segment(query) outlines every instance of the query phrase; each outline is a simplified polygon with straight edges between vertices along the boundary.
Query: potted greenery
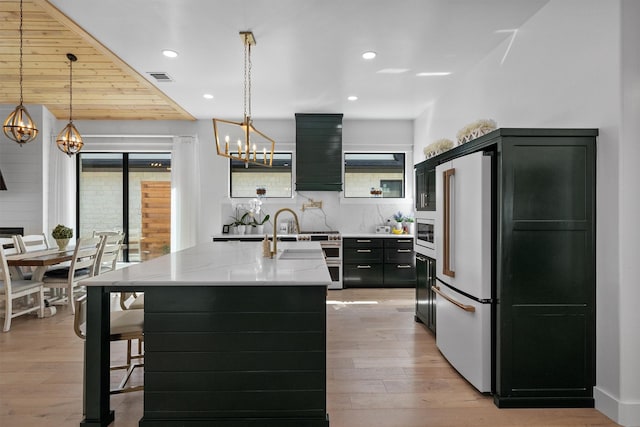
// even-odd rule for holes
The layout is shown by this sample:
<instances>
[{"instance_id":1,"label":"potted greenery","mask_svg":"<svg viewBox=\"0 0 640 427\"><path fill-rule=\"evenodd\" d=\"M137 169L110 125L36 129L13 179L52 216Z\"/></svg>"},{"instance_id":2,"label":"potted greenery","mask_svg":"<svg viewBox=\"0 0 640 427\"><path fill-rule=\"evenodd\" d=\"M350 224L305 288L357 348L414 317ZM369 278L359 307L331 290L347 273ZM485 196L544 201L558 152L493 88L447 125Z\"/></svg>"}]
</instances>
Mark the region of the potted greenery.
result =
<instances>
[{"instance_id":1,"label":"potted greenery","mask_svg":"<svg viewBox=\"0 0 640 427\"><path fill-rule=\"evenodd\" d=\"M415 234L415 225L414 218L410 217L404 217L403 220L403 227L406 233L411 235Z\"/></svg>"},{"instance_id":2,"label":"potted greenery","mask_svg":"<svg viewBox=\"0 0 640 427\"><path fill-rule=\"evenodd\" d=\"M398 211L397 213L393 214L393 217L396 222L395 227L393 227L397 230L402 230L403 228L403 224L404 214L403 216L402 212Z\"/></svg>"},{"instance_id":3,"label":"potted greenery","mask_svg":"<svg viewBox=\"0 0 640 427\"><path fill-rule=\"evenodd\" d=\"M52 237L55 239L58 246L61 251L65 250L67 246L69 241L73 236L73 231L72 229L61 224L59 224L52 230Z\"/></svg>"},{"instance_id":4,"label":"potted greenery","mask_svg":"<svg viewBox=\"0 0 640 427\"><path fill-rule=\"evenodd\" d=\"M254 234L263 234L264 230L264 223L268 221L270 218L270 214L266 214L262 220L258 220L255 216L252 219L251 225L253 229Z\"/></svg>"},{"instance_id":5,"label":"potted greenery","mask_svg":"<svg viewBox=\"0 0 640 427\"><path fill-rule=\"evenodd\" d=\"M244 235L246 231L246 226L250 224L249 216L249 212L245 212L242 216L236 210L236 215L231 217L233 221L228 225L235 228L237 234Z\"/></svg>"}]
</instances>

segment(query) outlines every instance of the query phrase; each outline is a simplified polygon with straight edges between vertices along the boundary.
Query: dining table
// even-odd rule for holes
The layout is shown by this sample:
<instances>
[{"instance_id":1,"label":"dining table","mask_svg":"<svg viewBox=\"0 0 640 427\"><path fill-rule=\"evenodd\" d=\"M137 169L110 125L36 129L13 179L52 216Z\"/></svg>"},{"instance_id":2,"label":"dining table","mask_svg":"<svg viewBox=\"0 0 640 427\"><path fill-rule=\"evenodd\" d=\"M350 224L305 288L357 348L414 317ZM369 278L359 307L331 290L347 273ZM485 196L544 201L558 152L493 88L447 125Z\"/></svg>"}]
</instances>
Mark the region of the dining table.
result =
<instances>
[{"instance_id":1,"label":"dining table","mask_svg":"<svg viewBox=\"0 0 640 427\"><path fill-rule=\"evenodd\" d=\"M28 252L24 253L11 255L7 256L7 264L19 278L24 278L22 271L19 267L35 267L32 273L31 279L35 281L41 281L49 267L59 265L72 260L74 251L74 248L62 250L54 248L48 250Z\"/></svg>"}]
</instances>

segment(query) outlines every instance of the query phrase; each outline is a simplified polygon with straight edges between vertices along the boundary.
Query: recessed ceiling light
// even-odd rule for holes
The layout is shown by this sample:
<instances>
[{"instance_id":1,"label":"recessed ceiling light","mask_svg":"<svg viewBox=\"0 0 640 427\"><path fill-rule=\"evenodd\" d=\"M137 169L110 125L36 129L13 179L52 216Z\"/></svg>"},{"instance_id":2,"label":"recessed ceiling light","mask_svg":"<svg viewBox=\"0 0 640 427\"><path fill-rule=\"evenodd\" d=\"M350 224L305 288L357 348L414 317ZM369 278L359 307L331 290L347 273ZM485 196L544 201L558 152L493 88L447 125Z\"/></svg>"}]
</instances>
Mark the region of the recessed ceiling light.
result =
<instances>
[{"instance_id":1,"label":"recessed ceiling light","mask_svg":"<svg viewBox=\"0 0 640 427\"><path fill-rule=\"evenodd\" d=\"M415 75L419 77L439 76L446 76L451 74L451 72L420 72Z\"/></svg>"},{"instance_id":2,"label":"recessed ceiling light","mask_svg":"<svg viewBox=\"0 0 640 427\"><path fill-rule=\"evenodd\" d=\"M175 51L167 49L163 50L162 49L162 54L167 57L172 58L176 58L178 55L179 54Z\"/></svg>"},{"instance_id":3,"label":"recessed ceiling light","mask_svg":"<svg viewBox=\"0 0 640 427\"><path fill-rule=\"evenodd\" d=\"M373 59L377 56L376 52L372 51L367 51L362 54L362 58L368 60Z\"/></svg>"},{"instance_id":4,"label":"recessed ceiling light","mask_svg":"<svg viewBox=\"0 0 640 427\"><path fill-rule=\"evenodd\" d=\"M207 94L209 93L205 94L202 96L206 99L210 99L209 100L214 98L215 97L211 94Z\"/></svg>"},{"instance_id":5,"label":"recessed ceiling light","mask_svg":"<svg viewBox=\"0 0 640 427\"><path fill-rule=\"evenodd\" d=\"M409 69L399 68L388 68L377 71L377 73L386 74L401 74L409 71Z\"/></svg>"},{"instance_id":6,"label":"recessed ceiling light","mask_svg":"<svg viewBox=\"0 0 640 427\"><path fill-rule=\"evenodd\" d=\"M354 101L358 100L358 97L353 95L350 96L349 95L347 99L350 101Z\"/></svg>"}]
</instances>

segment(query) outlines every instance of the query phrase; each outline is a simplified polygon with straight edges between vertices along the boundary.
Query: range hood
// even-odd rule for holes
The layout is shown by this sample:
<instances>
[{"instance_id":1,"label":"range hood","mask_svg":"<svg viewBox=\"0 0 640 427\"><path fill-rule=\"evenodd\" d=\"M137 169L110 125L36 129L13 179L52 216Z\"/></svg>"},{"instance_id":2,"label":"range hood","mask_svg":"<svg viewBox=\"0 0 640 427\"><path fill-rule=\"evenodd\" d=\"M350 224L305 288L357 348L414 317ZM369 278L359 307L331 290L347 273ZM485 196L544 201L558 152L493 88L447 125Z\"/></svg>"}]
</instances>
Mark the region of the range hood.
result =
<instances>
[{"instance_id":1,"label":"range hood","mask_svg":"<svg viewBox=\"0 0 640 427\"><path fill-rule=\"evenodd\" d=\"M296 113L296 191L342 191L342 122L343 114L306 114Z\"/></svg>"},{"instance_id":2,"label":"range hood","mask_svg":"<svg viewBox=\"0 0 640 427\"><path fill-rule=\"evenodd\" d=\"M2 174L1 169L0 172L0 191L6 191L7 189L7 187Z\"/></svg>"}]
</instances>

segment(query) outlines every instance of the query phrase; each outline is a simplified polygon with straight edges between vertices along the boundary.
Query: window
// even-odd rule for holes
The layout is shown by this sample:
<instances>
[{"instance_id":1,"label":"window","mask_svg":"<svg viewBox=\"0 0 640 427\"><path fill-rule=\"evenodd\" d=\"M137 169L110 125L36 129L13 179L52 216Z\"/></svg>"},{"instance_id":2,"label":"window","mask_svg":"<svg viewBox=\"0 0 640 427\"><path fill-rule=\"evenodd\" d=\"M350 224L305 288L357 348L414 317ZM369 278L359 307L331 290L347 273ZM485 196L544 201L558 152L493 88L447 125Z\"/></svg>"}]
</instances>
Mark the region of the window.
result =
<instances>
[{"instance_id":1,"label":"window","mask_svg":"<svg viewBox=\"0 0 640 427\"><path fill-rule=\"evenodd\" d=\"M123 252L123 261L144 261L170 252L171 204L171 153L79 153L78 158L78 223L79 237L91 236L94 231L120 230L125 232L126 248Z\"/></svg>"},{"instance_id":2,"label":"window","mask_svg":"<svg viewBox=\"0 0 640 427\"><path fill-rule=\"evenodd\" d=\"M405 198L405 153L344 153L344 198Z\"/></svg>"},{"instance_id":3,"label":"window","mask_svg":"<svg viewBox=\"0 0 640 427\"><path fill-rule=\"evenodd\" d=\"M230 160L230 196L233 198L253 198L259 195L271 198L276 197L292 197L292 153L274 153L272 167L266 167L235 160ZM238 153L232 153L234 156Z\"/></svg>"}]
</instances>

